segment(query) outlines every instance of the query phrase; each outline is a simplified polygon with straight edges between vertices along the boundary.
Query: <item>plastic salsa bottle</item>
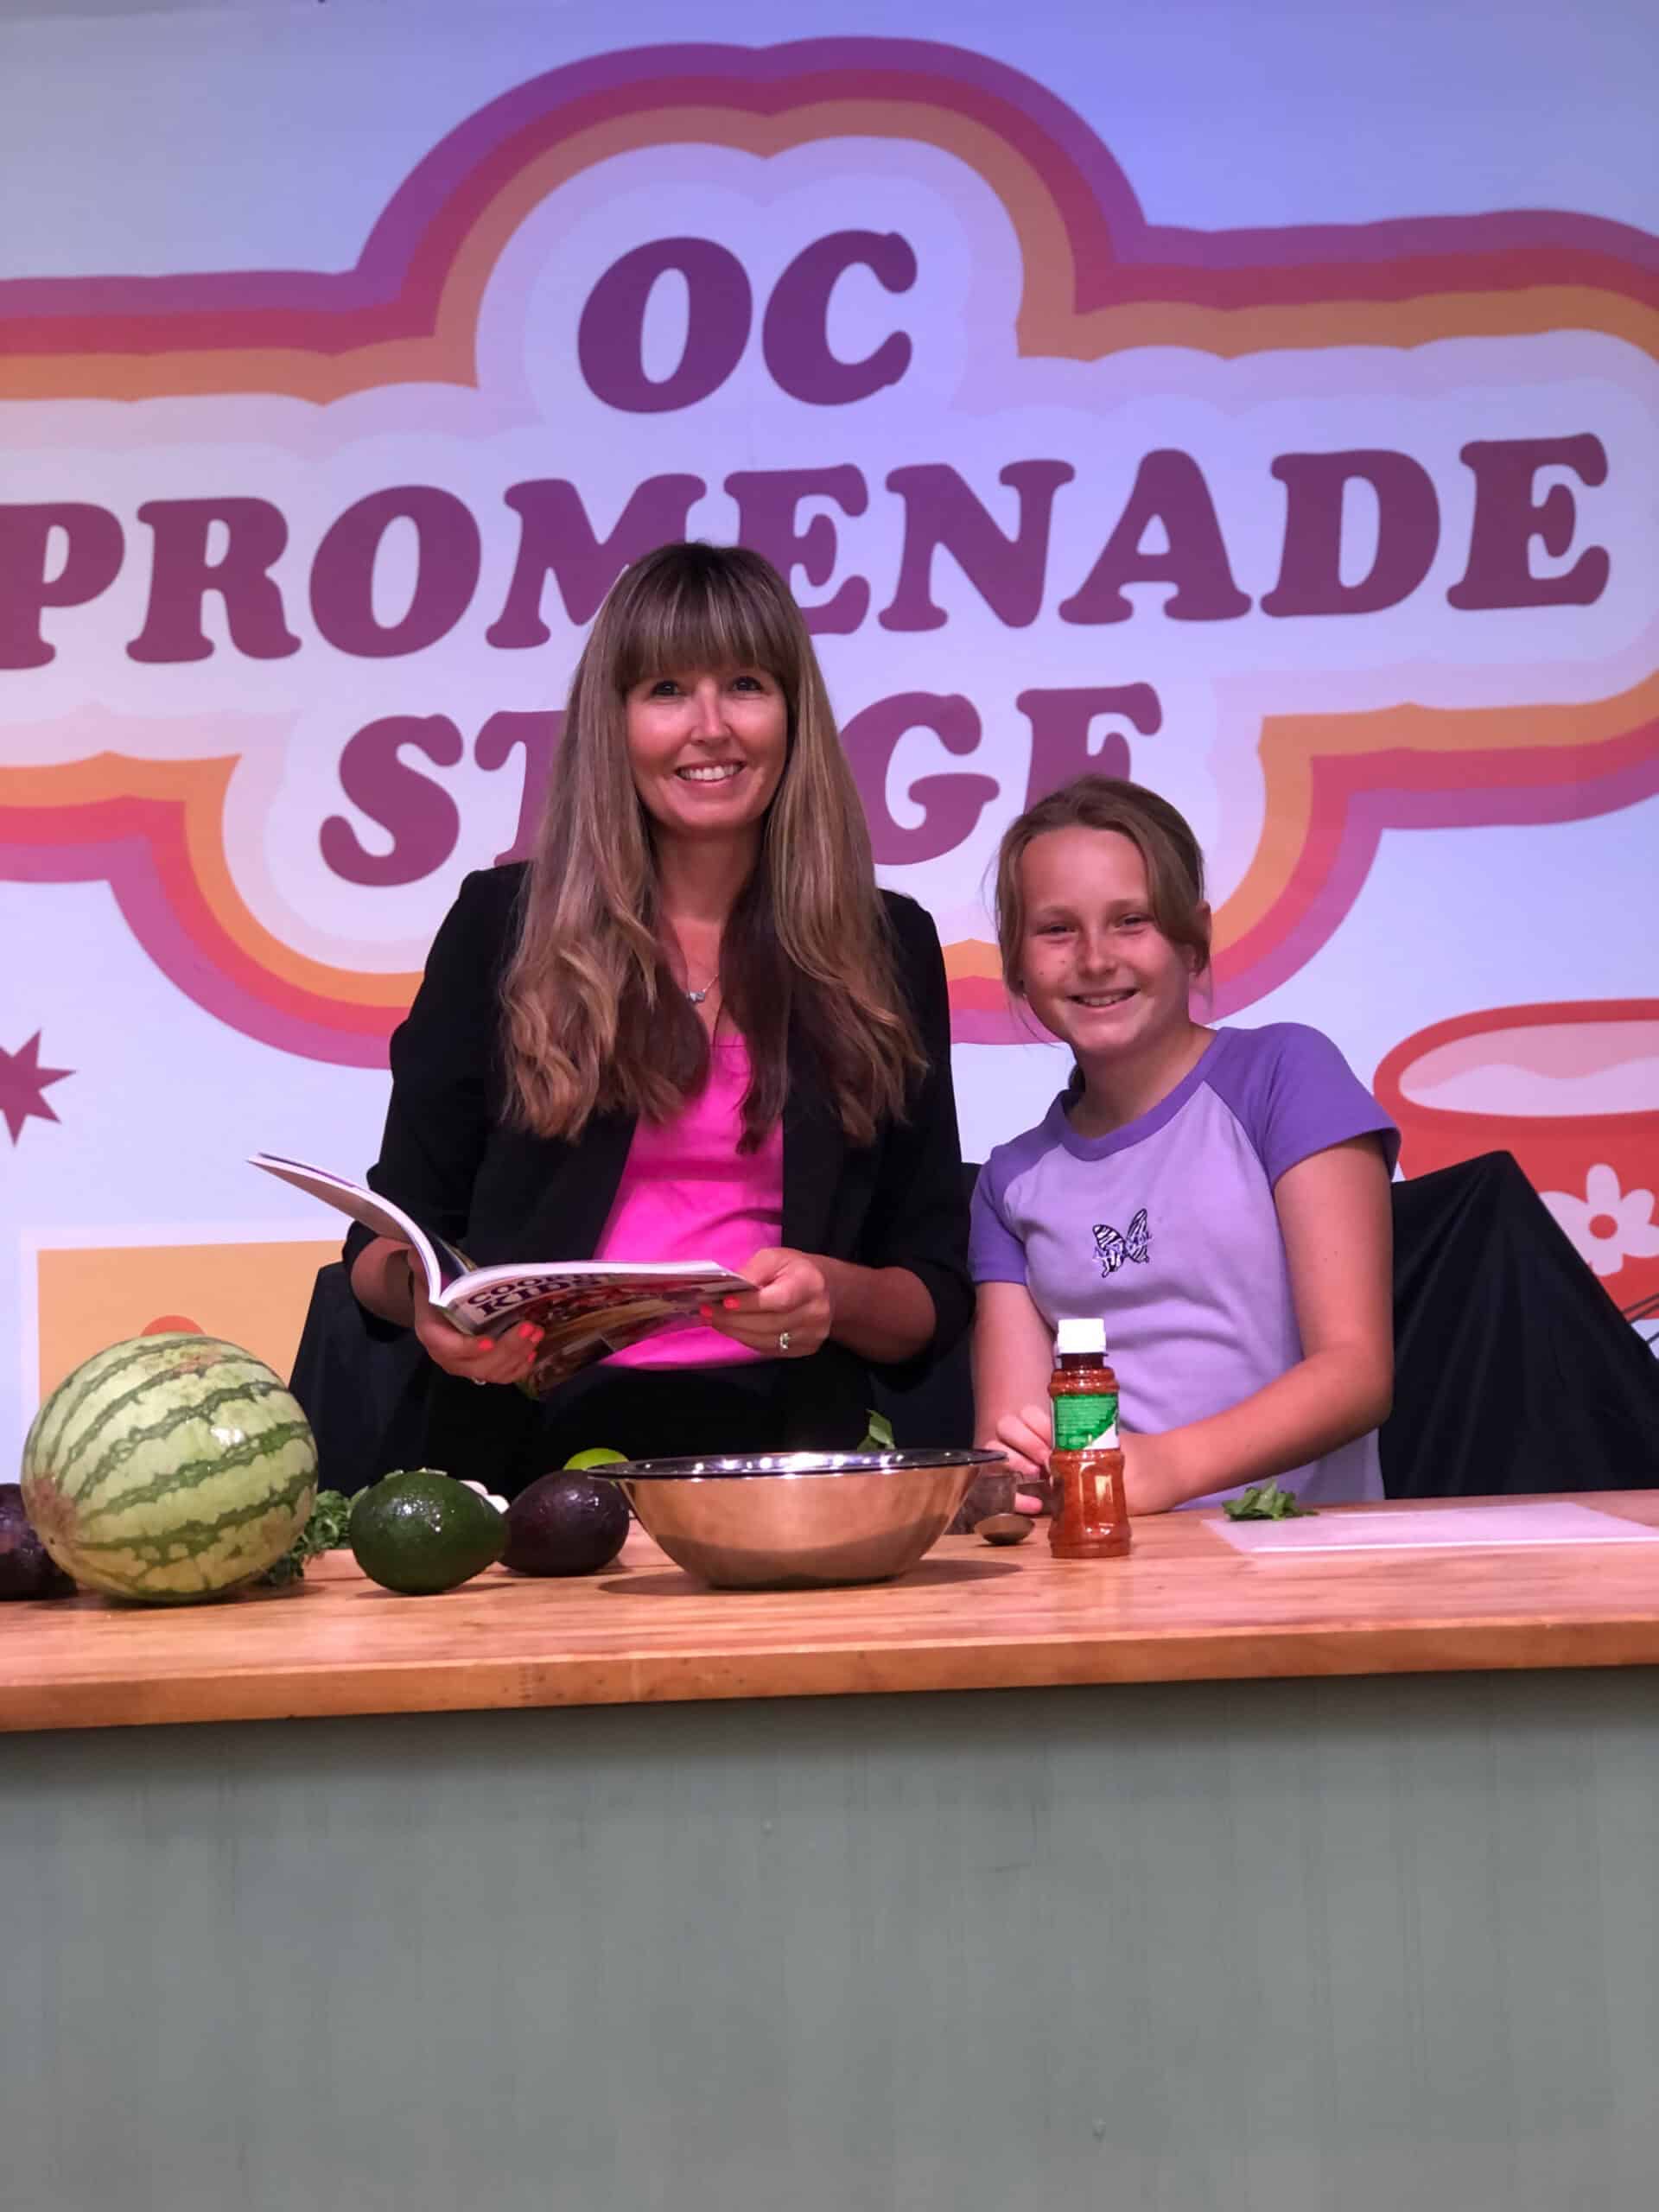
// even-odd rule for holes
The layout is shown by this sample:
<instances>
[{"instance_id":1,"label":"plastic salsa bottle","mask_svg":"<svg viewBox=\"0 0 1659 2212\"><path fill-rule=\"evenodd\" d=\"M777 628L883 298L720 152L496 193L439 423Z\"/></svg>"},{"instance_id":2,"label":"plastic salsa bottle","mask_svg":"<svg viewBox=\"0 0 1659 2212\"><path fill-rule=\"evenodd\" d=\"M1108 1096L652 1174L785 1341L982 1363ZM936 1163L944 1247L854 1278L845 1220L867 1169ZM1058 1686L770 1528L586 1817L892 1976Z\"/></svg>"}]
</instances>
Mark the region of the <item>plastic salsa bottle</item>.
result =
<instances>
[{"instance_id":1,"label":"plastic salsa bottle","mask_svg":"<svg viewBox=\"0 0 1659 2212\"><path fill-rule=\"evenodd\" d=\"M1053 1414L1053 1445L1048 1469L1058 1495L1050 1531L1051 1549L1057 1558L1075 1560L1119 1557L1130 1550L1131 1533L1123 1483L1124 1458L1117 1442L1118 1386L1115 1372L1107 1362L1104 1324L1096 1319L1061 1319L1058 1325L1055 1367L1049 1387Z\"/></svg>"}]
</instances>

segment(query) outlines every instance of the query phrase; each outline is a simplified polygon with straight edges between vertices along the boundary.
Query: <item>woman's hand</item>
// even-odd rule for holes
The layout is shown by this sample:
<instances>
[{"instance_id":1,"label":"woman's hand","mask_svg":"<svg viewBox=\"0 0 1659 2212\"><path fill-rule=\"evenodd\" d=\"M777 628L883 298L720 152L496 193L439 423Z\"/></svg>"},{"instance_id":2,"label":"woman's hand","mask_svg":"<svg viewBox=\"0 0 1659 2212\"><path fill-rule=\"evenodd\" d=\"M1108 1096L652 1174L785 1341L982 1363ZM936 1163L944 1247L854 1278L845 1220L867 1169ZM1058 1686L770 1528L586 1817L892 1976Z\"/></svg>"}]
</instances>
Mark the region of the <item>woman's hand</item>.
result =
<instances>
[{"instance_id":1,"label":"woman's hand","mask_svg":"<svg viewBox=\"0 0 1659 2212\"><path fill-rule=\"evenodd\" d=\"M834 1320L834 1306L825 1268L812 1255L785 1248L766 1248L753 1255L741 1271L756 1286L752 1292L734 1295L702 1310L702 1318L710 1325L748 1348L771 1357L801 1357L817 1351L830 1336Z\"/></svg>"},{"instance_id":2,"label":"woman's hand","mask_svg":"<svg viewBox=\"0 0 1659 2212\"><path fill-rule=\"evenodd\" d=\"M528 1374L543 1332L528 1322L511 1325L503 1335L494 1338L471 1336L459 1329L429 1299L423 1274L411 1266L410 1274L414 1332L428 1354L446 1373L478 1383L516 1383Z\"/></svg>"}]
</instances>

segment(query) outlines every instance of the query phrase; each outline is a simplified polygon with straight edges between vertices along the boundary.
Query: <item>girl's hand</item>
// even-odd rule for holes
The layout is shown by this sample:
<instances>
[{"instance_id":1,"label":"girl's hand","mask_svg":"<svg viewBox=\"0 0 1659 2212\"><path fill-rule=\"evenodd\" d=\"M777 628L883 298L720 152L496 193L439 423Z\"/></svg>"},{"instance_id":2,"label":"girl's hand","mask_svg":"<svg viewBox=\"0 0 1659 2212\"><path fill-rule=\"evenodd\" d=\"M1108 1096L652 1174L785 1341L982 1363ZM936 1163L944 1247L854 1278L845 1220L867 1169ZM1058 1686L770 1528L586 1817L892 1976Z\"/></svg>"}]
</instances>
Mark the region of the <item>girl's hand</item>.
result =
<instances>
[{"instance_id":1,"label":"girl's hand","mask_svg":"<svg viewBox=\"0 0 1659 2212\"><path fill-rule=\"evenodd\" d=\"M1057 1511L1053 1483L1048 1473L1048 1456L1052 1447L1052 1408L1031 1403L1016 1414L1003 1416L989 1445L1007 1452L1016 1478L1015 1510L1041 1516ZM1192 1494L1185 1484L1179 1452L1166 1436L1134 1434L1119 1429L1119 1446L1123 1451L1126 1500L1132 1516L1166 1511Z\"/></svg>"},{"instance_id":2,"label":"girl's hand","mask_svg":"<svg viewBox=\"0 0 1659 2212\"><path fill-rule=\"evenodd\" d=\"M834 1317L832 1301L824 1270L810 1255L785 1248L766 1248L754 1254L741 1271L756 1286L753 1291L727 1298L715 1306L700 1309L705 1322L747 1347L769 1357L797 1358L816 1352L829 1338Z\"/></svg>"},{"instance_id":3,"label":"girl's hand","mask_svg":"<svg viewBox=\"0 0 1659 2212\"><path fill-rule=\"evenodd\" d=\"M528 1374L543 1332L530 1322L512 1325L499 1338L472 1337L456 1327L442 1311L431 1304L423 1274L412 1266L410 1287L414 1306L413 1325L416 1335L429 1357L446 1372L476 1383L516 1383Z\"/></svg>"},{"instance_id":4,"label":"girl's hand","mask_svg":"<svg viewBox=\"0 0 1659 2212\"><path fill-rule=\"evenodd\" d=\"M1120 1444L1124 1454L1124 1479L1126 1501L1131 1517L1166 1512L1194 1495L1180 1460L1180 1431L1160 1434L1141 1434L1120 1431Z\"/></svg>"},{"instance_id":5,"label":"girl's hand","mask_svg":"<svg viewBox=\"0 0 1659 2212\"><path fill-rule=\"evenodd\" d=\"M1049 1493L1047 1470L1048 1456L1052 1446L1052 1408L1033 1402L1015 1414L1003 1415L997 1423L995 1433L987 1440L988 1448L1001 1450L1007 1456L1016 1483L1016 1510L1043 1512Z\"/></svg>"}]
</instances>

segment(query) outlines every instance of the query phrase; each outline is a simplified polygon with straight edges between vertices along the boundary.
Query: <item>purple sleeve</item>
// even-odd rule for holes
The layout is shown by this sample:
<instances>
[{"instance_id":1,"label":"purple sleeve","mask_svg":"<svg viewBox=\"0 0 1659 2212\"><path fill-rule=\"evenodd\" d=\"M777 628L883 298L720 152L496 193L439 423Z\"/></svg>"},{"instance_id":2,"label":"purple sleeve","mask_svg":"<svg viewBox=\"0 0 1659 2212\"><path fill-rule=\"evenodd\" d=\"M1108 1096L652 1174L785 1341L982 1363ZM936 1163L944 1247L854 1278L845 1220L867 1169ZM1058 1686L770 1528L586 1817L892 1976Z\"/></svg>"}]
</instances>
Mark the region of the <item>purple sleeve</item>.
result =
<instances>
[{"instance_id":1,"label":"purple sleeve","mask_svg":"<svg viewBox=\"0 0 1659 2212\"><path fill-rule=\"evenodd\" d=\"M1309 1027L1281 1023L1255 1032L1227 1032L1248 1050L1235 1050L1211 1081L1246 1129L1274 1185L1287 1169L1309 1156L1358 1136L1374 1133L1380 1138L1389 1173L1393 1173L1400 1147L1400 1134L1329 1039Z\"/></svg>"},{"instance_id":2,"label":"purple sleeve","mask_svg":"<svg viewBox=\"0 0 1659 2212\"><path fill-rule=\"evenodd\" d=\"M1007 1165L1002 1157L1006 1148L997 1148L977 1177L971 1205L969 1253L970 1273L976 1283L988 1281L1012 1281L1025 1285L1028 1280L1024 1245L1008 1225L1004 1208L1004 1194L1008 1179Z\"/></svg>"}]
</instances>

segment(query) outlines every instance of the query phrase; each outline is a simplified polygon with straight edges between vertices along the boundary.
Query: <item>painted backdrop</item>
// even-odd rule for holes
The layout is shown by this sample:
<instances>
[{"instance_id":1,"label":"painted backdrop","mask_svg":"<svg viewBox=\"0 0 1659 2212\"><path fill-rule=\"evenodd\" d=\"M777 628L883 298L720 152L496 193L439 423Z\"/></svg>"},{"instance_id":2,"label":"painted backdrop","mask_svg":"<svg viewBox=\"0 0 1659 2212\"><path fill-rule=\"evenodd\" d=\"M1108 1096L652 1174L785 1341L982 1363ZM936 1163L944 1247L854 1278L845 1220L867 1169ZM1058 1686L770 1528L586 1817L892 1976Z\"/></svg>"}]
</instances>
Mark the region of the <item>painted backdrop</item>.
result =
<instances>
[{"instance_id":1,"label":"painted backdrop","mask_svg":"<svg viewBox=\"0 0 1659 2212\"><path fill-rule=\"evenodd\" d=\"M1547 40L1524 42L1483 124L1446 105L1402 135L1353 88L1373 33L1349 24L1348 136L1332 130L1330 42L1294 70L1299 10L1179 9L1116 44L1111 9L1061 13L1019 46L883 36L848 8L802 10L799 41L755 45L741 10L703 10L704 42L665 44L653 10L477 10L322 17L237 10L10 28L9 168L35 217L7 226L0 291L0 1283L17 1320L0 1423L20 1436L43 1382L110 1338L182 1318L286 1359L332 1224L242 1164L262 1146L358 1173L376 1149L387 1040L461 873L527 849L582 632L621 563L666 537L741 537L790 573L820 644L886 880L927 903L946 943L966 1141L976 1155L1039 1113L1065 1068L1010 1012L997 979L983 888L999 831L1028 798L1092 763L1156 784L1194 820L1214 874L1218 1017L1309 1020L1331 1032L1404 1123L1408 1171L1510 1145L1621 1306L1659 1293L1659 1020L1651 933L1659 826L1659 180L1641 205L1510 143L1498 193L1482 162L1552 75ZM1208 31L1231 21L1262 92L1242 119ZM1623 109L1557 94L1551 129L1590 150Z\"/></svg>"}]
</instances>

